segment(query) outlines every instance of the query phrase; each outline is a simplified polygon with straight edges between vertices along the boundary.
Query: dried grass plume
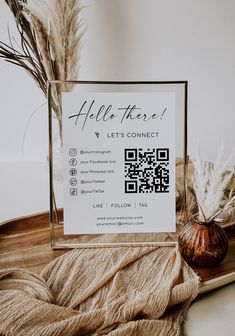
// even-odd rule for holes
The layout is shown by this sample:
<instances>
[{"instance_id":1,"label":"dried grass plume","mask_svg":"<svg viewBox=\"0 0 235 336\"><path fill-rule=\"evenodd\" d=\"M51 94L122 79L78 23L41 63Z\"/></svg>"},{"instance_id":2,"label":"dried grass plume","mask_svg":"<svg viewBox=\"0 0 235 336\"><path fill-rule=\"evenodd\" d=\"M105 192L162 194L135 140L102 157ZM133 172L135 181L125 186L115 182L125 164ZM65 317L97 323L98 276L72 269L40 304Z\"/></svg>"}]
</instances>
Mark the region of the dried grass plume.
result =
<instances>
[{"instance_id":1,"label":"dried grass plume","mask_svg":"<svg viewBox=\"0 0 235 336\"><path fill-rule=\"evenodd\" d=\"M213 165L210 163L201 159L198 151L197 155L192 161L194 165L194 173L192 181L197 202L199 211L198 220L204 222L209 222L219 218L227 212L228 213L234 211L235 207L235 200L234 191L232 190L229 197L225 202L224 195L226 190L231 180L235 173L235 169L232 165L232 159L235 158L231 155L228 159L224 159L224 152L222 144L219 149L216 161Z\"/></svg>"},{"instance_id":2,"label":"dried grass plume","mask_svg":"<svg viewBox=\"0 0 235 336\"><path fill-rule=\"evenodd\" d=\"M80 16L81 7L80 0L33 0L29 1L25 0L5 0L13 15L20 35L21 42L20 46L13 42L13 38L9 35L9 44L0 41L0 57L13 64L24 68L36 82L47 98L47 84L48 80L76 80L78 77L78 64L82 33L81 26L82 26ZM72 86L56 86L53 92L53 109L59 122L61 129L61 92L70 90Z\"/></svg>"}]
</instances>

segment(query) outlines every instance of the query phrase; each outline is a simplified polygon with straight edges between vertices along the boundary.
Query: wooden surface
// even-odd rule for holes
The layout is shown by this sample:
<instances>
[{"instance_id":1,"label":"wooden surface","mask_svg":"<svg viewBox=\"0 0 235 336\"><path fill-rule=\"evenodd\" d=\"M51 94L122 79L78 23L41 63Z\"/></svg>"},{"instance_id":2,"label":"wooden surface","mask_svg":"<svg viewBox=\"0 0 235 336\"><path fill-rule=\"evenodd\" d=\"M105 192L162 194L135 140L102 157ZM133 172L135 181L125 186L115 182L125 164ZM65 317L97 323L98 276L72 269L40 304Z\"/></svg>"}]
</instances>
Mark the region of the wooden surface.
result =
<instances>
[{"instance_id":1,"label":"wooden surface","mask_svg":"<svg viewBox=\"0 0 235 336\"><path fill-rule=\"evenodd\" d=\"M50 245L49 232L49 217L48 213L44 213L36 215L20 218L6 222L0 224L0 269L11 268L22 268L39 273L44 267L44 266L57 257L67 252L69 250L52 250ZM227 231L229 238L229 248L227 256L219 266L210 268L194 268L202 280L202 284L201 293L217 288L231 282L235 281L235 230L229 230Z\"/></svg>"}]
</instances>

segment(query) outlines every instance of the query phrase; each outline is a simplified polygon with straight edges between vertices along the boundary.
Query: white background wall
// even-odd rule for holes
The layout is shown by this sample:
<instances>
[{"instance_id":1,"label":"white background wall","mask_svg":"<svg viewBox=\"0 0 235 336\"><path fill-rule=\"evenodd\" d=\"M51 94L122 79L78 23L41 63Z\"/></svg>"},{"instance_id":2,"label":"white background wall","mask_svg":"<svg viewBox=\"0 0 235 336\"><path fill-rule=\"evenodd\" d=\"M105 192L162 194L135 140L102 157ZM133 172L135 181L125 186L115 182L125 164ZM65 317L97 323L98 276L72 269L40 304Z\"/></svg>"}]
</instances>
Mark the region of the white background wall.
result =
<instances>
[{"instance_id":1,"label":"white background wall","mask_svg":"<svg viewBox=\"0 0 235 336\"><path fill-rule=\"evenodd\" d=\"M83 11L84 19L87 29L84 39L80 65L80 79L89 80L189 80L189 152L193 153L198 140L202 144L204 156L209 159L213 159L219 142L223 139L226 149L230 151L235 148L235 24L234 16L235 10L235 0L95 0L82 1L86 7ZM47 110L44 97L33 81L24 71L6 63L0 60L0 161L44 161L47 154ZM16 36L17 34L11 15L4 1L0 1L0 39L7 41L7 24L9 23L11 34ZM24 145L23 141L26 124L28 124Z\"/></svg>"}]
</instances>

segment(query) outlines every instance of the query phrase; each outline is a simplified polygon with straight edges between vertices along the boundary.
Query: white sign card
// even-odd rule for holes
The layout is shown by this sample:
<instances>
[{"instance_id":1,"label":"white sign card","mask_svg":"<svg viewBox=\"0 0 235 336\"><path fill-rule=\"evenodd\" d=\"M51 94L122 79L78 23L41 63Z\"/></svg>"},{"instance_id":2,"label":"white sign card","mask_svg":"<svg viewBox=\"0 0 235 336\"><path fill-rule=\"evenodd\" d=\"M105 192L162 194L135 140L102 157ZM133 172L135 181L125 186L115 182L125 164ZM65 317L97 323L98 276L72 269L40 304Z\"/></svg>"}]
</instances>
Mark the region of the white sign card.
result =
<instances>
[{"instance_id":1,"label":"white sign card","mask_svg":"<svg viewBox=\"0 0 235 336\"><path fill-rule=\"evenodd\" d=\"M174 232L176 224L175 193L175 92L81 92L75 87L72 92L63 94L63 139L64 173L64 234L126 233L167 232Z\"/></svg>"}]
</instances>

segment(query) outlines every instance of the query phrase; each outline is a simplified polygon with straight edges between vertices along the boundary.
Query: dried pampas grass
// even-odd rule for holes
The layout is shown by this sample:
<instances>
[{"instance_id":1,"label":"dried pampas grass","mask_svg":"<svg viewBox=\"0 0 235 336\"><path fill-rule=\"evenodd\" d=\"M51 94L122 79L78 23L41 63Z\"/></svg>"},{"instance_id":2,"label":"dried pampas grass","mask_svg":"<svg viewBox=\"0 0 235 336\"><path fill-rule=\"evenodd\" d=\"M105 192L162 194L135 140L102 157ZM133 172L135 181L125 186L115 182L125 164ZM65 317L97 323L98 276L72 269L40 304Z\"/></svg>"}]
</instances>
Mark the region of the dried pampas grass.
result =
<instances>
[{"instance_id":1,"label":"dried pampas grass","mask_svg":"<svg viewBox=\"0 0 235 336\"><path fill-rule=\"evenodd\" d=\"M78 0L35 0L30 4L24 4L23 8L24 10L24 14L31 24L35 32L39 32L38 38L43 43L44 36L40 32L42 25L47 34L48 45L50 54L50 61L52 61L52 79L68 80L66 79L77 80L79 50L81 35L79 32L81 29L81 23L78 19L80 7ZM42 53L42 59L46 64L48 60L45 53Z\"/></svg>"},{"instance_id":2,"label":"dried pampas grass","mask_svg":"<svg viewBox=\"0 0 235 336\"><path fill-rule=\"evenodd\" d=\"M225 199L225 192L235 173L235 169L232 166L232 154L226 161L224 158L224 151L222 146L220 146L215 164L214 165L201 159L198 151L196 158L192 160L194 167L194 173L192 181L199 211L198 216L198 220L202 222L209 222L216 219L222 218L235 211L235 198L234 191L231 190L229 197Z\"/></svg>"},{"instance_id":3,"label":"dried pampas grass","mask_svg":"<svg viewBox=\"0 0 235 336\"><path fill-rule=\"evenodd\" d=\"M78 76L78 68L79 50L81 43L81 21L79 17L81 9L80 0L34 0L30 1L24 0L5 0L15 18L16 23L21 39L20 47L13 45L13 40L9 34L10 45L0 41L0 57L9 62L24 68L33 78L44 94L47 98L47 80L76 80ZM71 90L71 86L62 86L56 85L52 93L53 97L52 105L61 129L61 92Z\"/></svg>"}]
</instances>

